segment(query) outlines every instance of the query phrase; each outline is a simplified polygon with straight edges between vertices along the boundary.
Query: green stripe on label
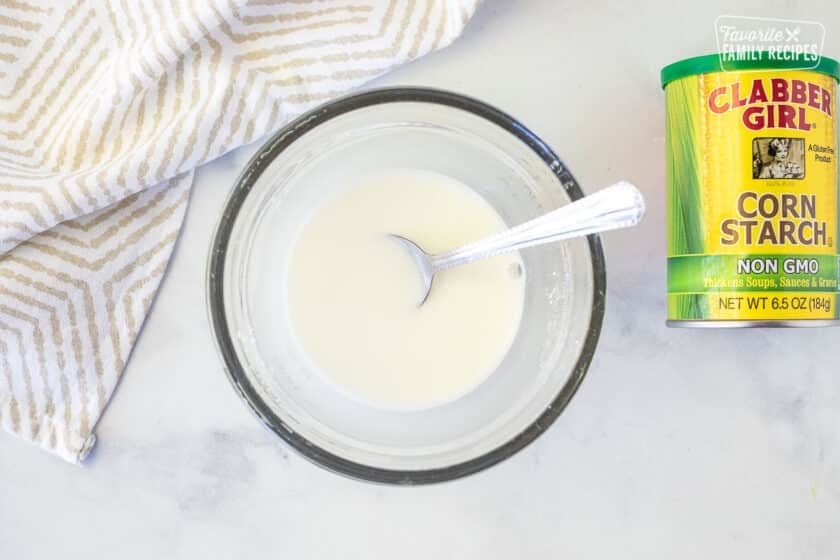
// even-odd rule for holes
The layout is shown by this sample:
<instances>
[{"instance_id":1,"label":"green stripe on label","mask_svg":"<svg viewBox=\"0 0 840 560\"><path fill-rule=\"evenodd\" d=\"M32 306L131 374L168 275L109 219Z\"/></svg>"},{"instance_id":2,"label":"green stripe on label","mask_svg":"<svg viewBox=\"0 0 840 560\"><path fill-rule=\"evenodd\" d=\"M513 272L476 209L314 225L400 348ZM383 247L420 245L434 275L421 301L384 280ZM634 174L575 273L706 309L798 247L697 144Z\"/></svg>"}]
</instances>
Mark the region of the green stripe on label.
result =
<instances>
[{"instance_id":1,"label":"green stripe on label","mask_svg":"<svg viewBox=\"0 0 840 560\"><path fill-rule=\"evenodd\" d=\"M805 255L783 254L779 255L688 255L668 258L668 293L752 292L761 291L822 292L833 293L838 291L838 255Z\"/></svg>"}]
</instances>

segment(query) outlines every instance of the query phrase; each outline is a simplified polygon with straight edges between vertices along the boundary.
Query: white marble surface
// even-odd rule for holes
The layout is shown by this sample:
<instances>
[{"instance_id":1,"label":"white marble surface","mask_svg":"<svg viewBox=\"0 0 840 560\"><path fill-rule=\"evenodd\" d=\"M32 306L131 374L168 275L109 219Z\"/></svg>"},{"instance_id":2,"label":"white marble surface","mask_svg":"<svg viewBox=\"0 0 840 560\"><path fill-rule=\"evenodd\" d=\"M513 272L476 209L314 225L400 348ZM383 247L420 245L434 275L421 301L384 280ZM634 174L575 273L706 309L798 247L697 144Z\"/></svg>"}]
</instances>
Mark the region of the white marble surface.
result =
<instances>
[{"instance_id":1,"label":"white marble surface","mask_svg":"<svg viewBox=\"0 0 840 560\"><path fill-rule=\"evenodd\" d=\"M651 207L646 224L633 232L607 235L609 289L607 314L598 354L578 395L550 432L513 459L480 474L456 482L421 488L387 488L355 482L324 472L291 452L253 418L230 388L214 348L206 317L204 294L205 258L212 228L229 187L254 148L244 148L201 169L175 259L121 385L98 430L100 444L83 469L67 465L9 437L0 437L0 558L324 558L491 558L826 559L840 556L840 374L837 357L840 330L721 331L668 330L664 325L664 215L663 101L657 74L663 63L714 49L712 22L720 14L731 13L822 20L827 28L827 53L840 56L840 5L834 0L721 2L602 2L487 0L459 43L377 82L450 88L485 99L521 118L554 147L588 191L620 177L634 180L645 189Z\"/></svg>"}]
</instances>

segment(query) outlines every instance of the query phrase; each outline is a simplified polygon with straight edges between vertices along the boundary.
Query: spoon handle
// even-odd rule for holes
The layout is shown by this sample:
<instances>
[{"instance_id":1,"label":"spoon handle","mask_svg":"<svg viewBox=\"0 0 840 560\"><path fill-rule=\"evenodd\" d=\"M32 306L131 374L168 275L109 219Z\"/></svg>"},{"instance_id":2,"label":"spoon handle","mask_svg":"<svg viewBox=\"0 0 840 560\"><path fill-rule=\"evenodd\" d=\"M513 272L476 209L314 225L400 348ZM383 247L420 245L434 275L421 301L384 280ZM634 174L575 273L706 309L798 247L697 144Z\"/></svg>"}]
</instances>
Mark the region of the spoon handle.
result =
<instances>
[{"instance_id":1,"label":"spoon handle","mask_svg":"<svg viewBox=\"0 0 840 560\"><path fill-rule=\"evenodd\" d=\"M441 270L505 252L584 235L632 226L640 222L645 212L644 198L639 190L628 182L621 181L591 195L498 234L431 257L431 263L436 270Z\"/></svg>"}]
</instances>

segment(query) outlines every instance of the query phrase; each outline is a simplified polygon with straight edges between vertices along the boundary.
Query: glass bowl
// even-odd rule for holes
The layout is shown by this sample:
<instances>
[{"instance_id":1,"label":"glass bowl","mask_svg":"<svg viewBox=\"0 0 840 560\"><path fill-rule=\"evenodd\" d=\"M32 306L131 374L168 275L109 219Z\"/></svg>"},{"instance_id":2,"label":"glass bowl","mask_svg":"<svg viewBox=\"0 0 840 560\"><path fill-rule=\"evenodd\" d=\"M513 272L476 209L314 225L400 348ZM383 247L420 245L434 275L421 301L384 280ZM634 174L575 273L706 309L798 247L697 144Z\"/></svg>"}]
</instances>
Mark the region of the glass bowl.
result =
<instances>
[{"instance_id":1,"label":"glass bowl","mask_svg":"<svg viewBox=\"0 0 840 560\"><path fill-rule=\"evenodd\" d=\"M209 315L231 383L260 419L298 452L323 467L353 477L382 483L411 484L438 482L477 472L516 453L546 430L568 404L582 380L595 350L604 312L605 266L600 238L596 235L525 250L521 254L526 272L525 307L518 333L502 364L475 390L456 400L437 407L409 412L377 409L344 395L311 369L294 340L288 323L285 279L291 249L302 224L340 179L389 168L425 169L453 177L480 193L509 225L516 225L583 196L573 176L546 144L517 120L479 101L450 92L415 88L392 88L364 92L331 102L295 120L269 140L257 153L240 176L226 204L212 242L208 274Z\"/></svg>"}]
</instances>

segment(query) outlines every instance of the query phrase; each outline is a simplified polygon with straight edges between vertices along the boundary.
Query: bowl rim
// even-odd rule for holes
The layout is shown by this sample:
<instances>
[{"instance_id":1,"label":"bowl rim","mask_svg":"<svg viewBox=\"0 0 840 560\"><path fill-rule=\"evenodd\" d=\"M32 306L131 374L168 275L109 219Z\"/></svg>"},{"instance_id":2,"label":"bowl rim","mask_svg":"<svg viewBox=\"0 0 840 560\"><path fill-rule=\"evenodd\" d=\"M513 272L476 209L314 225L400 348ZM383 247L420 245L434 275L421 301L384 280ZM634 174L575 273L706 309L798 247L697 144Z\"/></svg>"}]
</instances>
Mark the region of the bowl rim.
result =
<instances>
[{"instance_id":1,"label":"bowl rim","mask_svg":"<svg viewBox=\"0 0 840 560\"><path fill-rule=\"evenodd\" d=\"M584 343L570 376L553 400L531 424L506 442L479 456L453 465L429 469L401 470L370 466L344 458L318 446L292 429L261 397L249 379L236 353L224 308L224 269L231 233L242 205L260 176L281 152L303 135L329 120L349 112L371 106L389 103L414 102L437 104L466 111L499 126L523 142L545 162L572 201L584 196L575 178L549 146L518 120L488 104L468 96L444 90L421 87L388 87L362 91L339 98L319 106L290 122L264 143L243 169L226 201L212 238L207 268L206 296L208 301L208 314L217 348L224 363L227 376L240 397L266 426L306 459L330 471L364 481L387 484L412 485L444 482L479 472L514 455L539 437L561 414L577 391L591 363L599 338L605 312L606 272L605 258L600 236L596 234L587 236L593 270L593 295L591 316Z\"/></svg>"}]
</instances>

